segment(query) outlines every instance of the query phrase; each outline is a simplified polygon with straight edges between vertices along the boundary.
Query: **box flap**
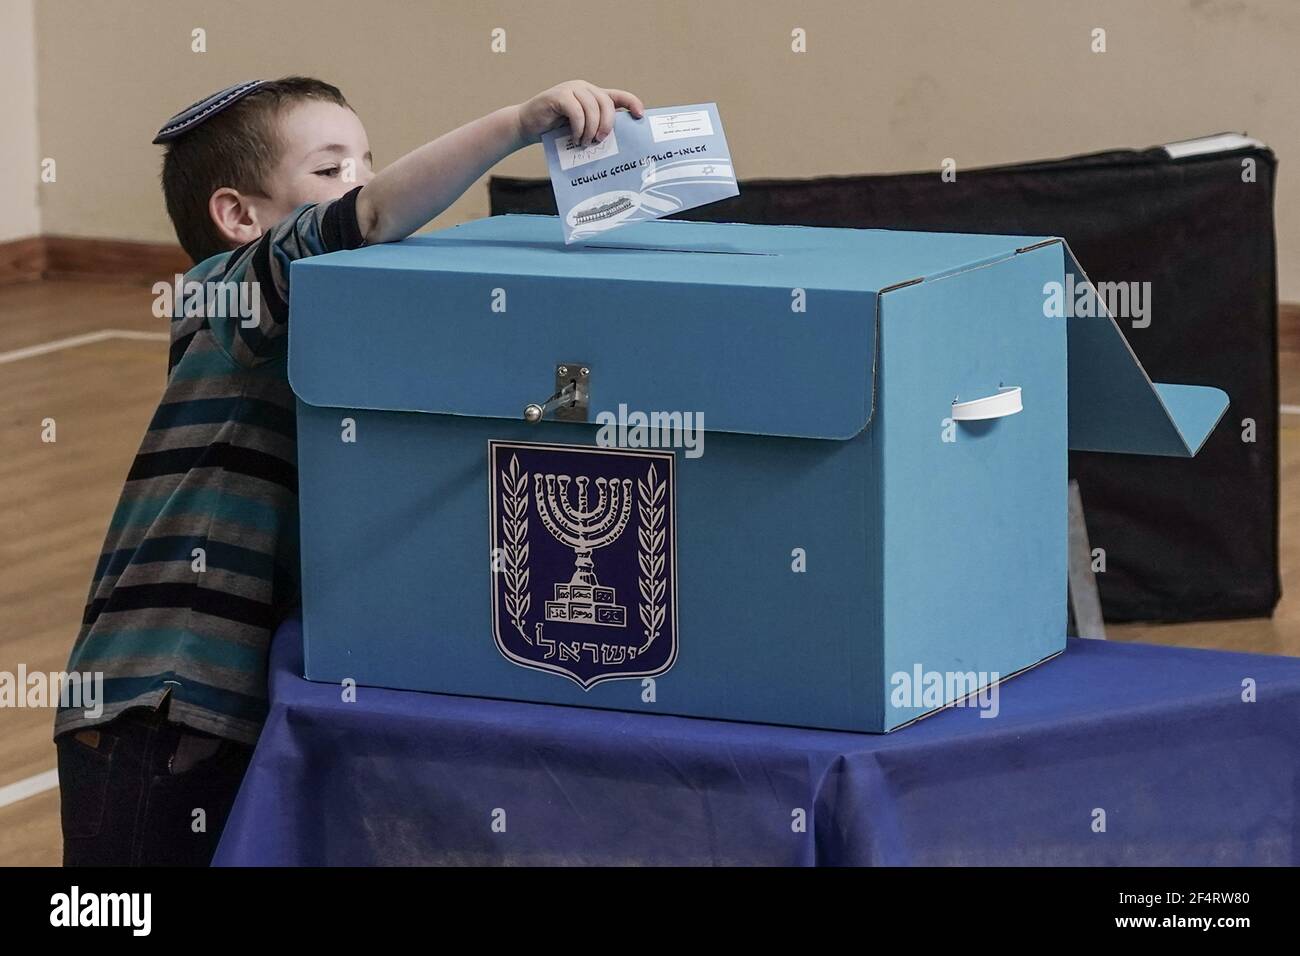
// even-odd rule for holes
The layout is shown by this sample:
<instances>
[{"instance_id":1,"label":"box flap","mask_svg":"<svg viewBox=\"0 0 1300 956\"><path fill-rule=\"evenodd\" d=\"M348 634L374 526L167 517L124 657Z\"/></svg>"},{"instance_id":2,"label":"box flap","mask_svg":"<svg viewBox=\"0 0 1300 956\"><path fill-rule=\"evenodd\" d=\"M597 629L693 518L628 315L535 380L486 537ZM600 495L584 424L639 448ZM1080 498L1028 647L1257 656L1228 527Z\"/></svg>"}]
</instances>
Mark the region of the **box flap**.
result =
<instances>
[{"instance_id":1,"label":"box flap","mask_svg":"<svg viewBox=\"0 0 1300 956\"><path fill-rule=\"evenodd\" d=\"M874 407L878 298L881 289L1011 255L1029 238L659 220L625 227L615 236L566 248L555 216L498 216L396 243L299 260L293 263L288 377L299 398L312 405L520 419L527 404L543 402L554 392L556 363L577 361L591 367L591 422L602 412L691 412L701 416L705 430L792 437L848 439L869 425ZM492 311L493 290L504 290L506 312ZM799 290L803 309L791 308Z\"/></svg>"},{"instance_id":2,"label":"box flap","mask_svg":"<svg viewBox=\"0 0 1300 956\"><path fill-rule=\"evenodd\" d=\"M1152 383L1108 309L1064 240L1060 240L1064 251L1066 275L1073 277L1074 289L1092 297L1082 314L1070 314L1067 319L1069 410L1069 446L1071 450L1193 457L1226 411L1230 398L1222 390L1208 386Z\"/></svg>"}]
</instances>

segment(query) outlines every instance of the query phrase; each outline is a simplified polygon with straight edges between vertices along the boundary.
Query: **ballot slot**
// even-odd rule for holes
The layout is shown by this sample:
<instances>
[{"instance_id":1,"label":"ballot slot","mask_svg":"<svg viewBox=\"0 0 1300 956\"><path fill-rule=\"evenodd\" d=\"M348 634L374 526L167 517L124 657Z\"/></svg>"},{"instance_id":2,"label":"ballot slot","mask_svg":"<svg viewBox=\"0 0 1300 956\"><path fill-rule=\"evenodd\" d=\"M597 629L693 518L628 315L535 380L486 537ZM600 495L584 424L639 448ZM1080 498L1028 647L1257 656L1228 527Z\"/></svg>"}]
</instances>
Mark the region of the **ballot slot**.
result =
<instances>
[{"instance_id":1,"label":"ballot slot","mask_svg":"<svg viewBox=\"0 0 1300 956\"><path fill-rule=\"evenodd\" d=\"M776 257L779 253L755 251L704 249L641 246L633 245L593 244L583 244L581 249L598 251L603 250L633 251L640 252L662 252L678 254L697 254Z\"/></svg>"}]
</instances>

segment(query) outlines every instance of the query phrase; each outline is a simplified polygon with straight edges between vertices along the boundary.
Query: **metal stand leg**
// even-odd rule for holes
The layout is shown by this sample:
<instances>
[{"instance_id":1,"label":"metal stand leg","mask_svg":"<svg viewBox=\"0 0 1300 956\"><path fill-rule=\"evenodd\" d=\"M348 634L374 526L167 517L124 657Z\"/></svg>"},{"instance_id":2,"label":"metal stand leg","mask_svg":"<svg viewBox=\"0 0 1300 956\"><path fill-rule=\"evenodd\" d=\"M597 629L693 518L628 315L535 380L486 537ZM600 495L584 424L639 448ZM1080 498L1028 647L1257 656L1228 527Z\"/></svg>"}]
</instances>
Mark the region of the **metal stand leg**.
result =
<instances>
[{"instance_id":1,"label":"metal stand leg","mask_svg":"<svg viewBox=\"0 0 1300 956\"><path fill-rule=\"evenodd\" d=\"M1095 575L1091 569L1092 558L1077 480L1069 481L1068 527L1068 613L1067 635L1105 640L1105 629Z\"/></svg>"}]
</instances>

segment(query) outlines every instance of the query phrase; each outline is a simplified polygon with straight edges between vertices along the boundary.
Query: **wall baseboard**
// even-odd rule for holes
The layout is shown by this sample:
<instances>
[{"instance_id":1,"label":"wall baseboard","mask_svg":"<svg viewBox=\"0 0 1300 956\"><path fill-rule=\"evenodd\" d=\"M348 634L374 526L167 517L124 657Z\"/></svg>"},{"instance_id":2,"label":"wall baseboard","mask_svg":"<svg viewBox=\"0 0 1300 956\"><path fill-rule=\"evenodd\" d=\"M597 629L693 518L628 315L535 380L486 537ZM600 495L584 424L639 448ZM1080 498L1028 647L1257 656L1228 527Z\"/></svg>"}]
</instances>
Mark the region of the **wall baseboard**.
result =
<instances>
[{"instance_id":1,"label":"wall baseboard","mask_svg":"<svg viewBox=\"0 0 1300 956\"><path fill-rule=\"evenodd\" d=\"M0 284L32 280L42 276L46 263L45 242L44 237L29 237L0 243Z\"/></svg>"},{"instance_id":2,"label":"wall baseboard","mask_svg":"<svg viewBox=\"0 0 1300 956\"><path fill-rule=\"evenodd\" d=\"M185 273L192 264L179 245L172 244L45 235L0 243L0 284L41 279L75 279L143 284L172 280L176 273Z\"/></svg>"}]
</instances>

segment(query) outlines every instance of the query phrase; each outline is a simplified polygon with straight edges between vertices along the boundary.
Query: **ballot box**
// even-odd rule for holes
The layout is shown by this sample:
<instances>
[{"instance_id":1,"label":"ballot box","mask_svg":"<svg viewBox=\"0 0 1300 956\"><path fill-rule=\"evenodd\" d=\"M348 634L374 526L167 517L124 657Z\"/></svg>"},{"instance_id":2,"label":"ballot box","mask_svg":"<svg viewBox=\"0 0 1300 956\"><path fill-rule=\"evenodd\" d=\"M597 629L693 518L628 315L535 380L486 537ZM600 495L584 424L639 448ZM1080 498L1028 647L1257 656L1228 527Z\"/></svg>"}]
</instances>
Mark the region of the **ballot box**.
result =
<instances>
[{"instance_id":1,"label":"ballot box","mask_svg":"<svg viewBox=\"0 0 1300 956\"><path fill-rule=\"evenodd\" d=\"M996 709L1003 681L1065 649L1067 572L1067 449L1193 456L1226 409L1228 397L1210 383L1152 384L1066 244L1054 238L655 221L568 248L554 216L493 217L399 242L293 262L288 373L297 401L305 674L310 680L615 709L884 733L950 704Z\"/></svg>"}]
</instances>

